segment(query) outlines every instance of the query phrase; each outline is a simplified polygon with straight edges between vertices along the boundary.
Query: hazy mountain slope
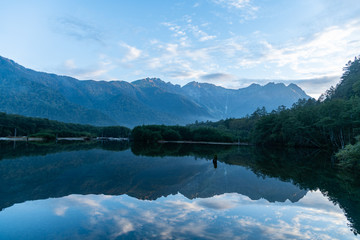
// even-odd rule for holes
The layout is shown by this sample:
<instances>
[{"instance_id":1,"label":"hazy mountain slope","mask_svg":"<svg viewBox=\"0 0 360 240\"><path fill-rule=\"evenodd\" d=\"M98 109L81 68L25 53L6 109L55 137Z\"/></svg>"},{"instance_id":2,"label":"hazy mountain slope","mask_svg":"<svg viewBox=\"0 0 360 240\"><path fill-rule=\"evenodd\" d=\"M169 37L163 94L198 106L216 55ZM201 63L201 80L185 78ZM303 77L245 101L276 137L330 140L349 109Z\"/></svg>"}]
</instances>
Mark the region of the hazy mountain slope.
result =
<instances>
[{"instance_id":1,"label":"hazy mountain slope","mask_svg":"<svg viewBox=\"0 0 360 240\"><path fill-rule=\"evenodd\" d=\"M108 125L117 124L129 126L134 126L140 124L183 124L197 120L211 117L204 108L194 103L191 99L187 99L180 95L165 91L158 88L140 88L133 84L122 81L114 81L110 82L100 81L80 81L70 77L56 75L38 72L25 68L8 59L0 57L0 92L2 96L0 110L9 113L21 114L27 116L45 117L66 122L82 123L86 123L98 125Z\"/></svg>"},{"instance_id":2,"label":"hazy mountain slope","mask_svg":"<svg viewBox=\"0 0 360 240\"><path fill-rule=\"evenodd\" d=\"M191 82L182 87L182 94L186 95L193 99L207 108L209 112L213 115L215 119L225 118L227 111L226 107L228 104L229 99L229 95L234 94L235 90L227 89L211 84L205 83ZM236 117L235 115L232 117Z\"/></svg>"},{"instance_id":3,"label":"hazy mountain slope","mask_svg":"<svg viewBox=\"0 0 360 240\"><path fill-rule=\"evenodd\" d=\"M68 101L61 93L48 87L47 84L41 81L42 79L46 79L50 82L54 75L40 73L38 78L34 78L31 70L28 70L7 59L0 58L0 111L10 113L19 114L27 116L48 118L66 122L84 123L99 125L108 125L115 124L115 121L97 110L91 110ZM87 119L87 121L82 121L83 119Z\"/></svg>"},{"instance_id":4,"label":"hazy mountain slope","mask_svg":"<svg viewBox=\"0 0 360 240\"><path fill-rule=\"evenodd\" d=\"M248 87L236 90L231 89L227 89L207 83L190 82L182 88L184 94L192 98L197 102L203 104L216 119L235 117L242 117L255 111L259 107L265 106L268 111L275 109L279 106L282 105L289 107L299 99L304 98L310 98L303 90L293 83L287 86L281 83L276 84L274 83L269 83L265 86L261 86L257 84L253 84Z\"/></svg>"},{"instance_id":5,"label":"hazy mountain slope","mask_svg":"<svg viewBox=\"0 0 360 240\"><path fill-rule=\"evenodd\" d=\"M148 79L138 80L131 83L140 89L144 93L141 99L146 105L151 106L155 109L162 111L166 108L168 113L175 115L180 115L180 117L189 119L195 117L193 112L196 112L198 116L203 116L211 119L211 115L208 113L207 109L200 104L196 103L193 99L188 97L181 94L182 90L179 85L174 85L170 83L166 83L159 79L154 79L146 78Z\"/></svg>"}]
</instances>

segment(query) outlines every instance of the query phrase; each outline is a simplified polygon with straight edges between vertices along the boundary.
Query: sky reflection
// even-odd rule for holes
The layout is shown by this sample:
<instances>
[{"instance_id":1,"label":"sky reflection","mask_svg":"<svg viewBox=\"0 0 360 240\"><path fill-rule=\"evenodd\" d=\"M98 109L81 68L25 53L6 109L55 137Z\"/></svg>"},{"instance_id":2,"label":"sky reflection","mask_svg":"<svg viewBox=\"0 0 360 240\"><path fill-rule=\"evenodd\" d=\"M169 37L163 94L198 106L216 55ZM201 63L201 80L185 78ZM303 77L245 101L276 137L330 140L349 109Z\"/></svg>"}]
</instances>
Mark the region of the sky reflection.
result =
<instances>
[{"instance_id":1,"label":"sky reflection","mask_svg":"<svg viewBox=\"0 0 360 240\"><path fill-rule=\"evenodd\" d=\"M105 238L110 239L124 238L139 239L145 238L150 239L198 238L211 239L227 238L232 239L354 239L358 238L347 227L348 222L343 212L338 206L334 206L320 191L307 193L300 201L293 203L289 201L271 203L264 199L254 200L236 193L229 193L206 198L189 199L180 194L160 198L155 201L141 200L125 195L117 196L95 195L71 195L61 198L31 201L15 205L0 212L0 239L101 239Z\"/></svg>"}]
</instances>

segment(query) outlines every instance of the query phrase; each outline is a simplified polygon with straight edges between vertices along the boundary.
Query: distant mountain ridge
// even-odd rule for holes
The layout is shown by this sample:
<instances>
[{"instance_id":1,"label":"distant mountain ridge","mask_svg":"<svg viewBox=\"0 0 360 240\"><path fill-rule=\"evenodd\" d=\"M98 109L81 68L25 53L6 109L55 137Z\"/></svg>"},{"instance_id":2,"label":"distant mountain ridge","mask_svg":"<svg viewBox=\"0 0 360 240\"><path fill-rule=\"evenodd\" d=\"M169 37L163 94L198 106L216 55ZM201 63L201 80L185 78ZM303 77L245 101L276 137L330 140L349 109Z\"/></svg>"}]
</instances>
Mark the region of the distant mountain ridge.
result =
<instances>
[{"instance_id":1,"label":"distant mountain ridge","mask_svg":"<svg viewBox=\"0 0 360 240\"><path fill-rule=\"evenodd\" d=\"M147 78L131 82L121 81L107 81L80 80L70 77L34 71L26 68L9 59L0 57L0 111L15 114L34 117L42 117L67 122L97 125L122 125L131 127L143 124L182 124L191 123L195 121L216 120L232 117L241 117L247 114L251 114L257 107L265 106L268 111L274 109L281 105L290 106L300 98L309 98L303 90L294 84L288 85L270 83L264 86L253 84L246 88L235 90L221 87L206 83L191 82L183 86L167 83L157 78Z\"/></svg>"}]
</instances>

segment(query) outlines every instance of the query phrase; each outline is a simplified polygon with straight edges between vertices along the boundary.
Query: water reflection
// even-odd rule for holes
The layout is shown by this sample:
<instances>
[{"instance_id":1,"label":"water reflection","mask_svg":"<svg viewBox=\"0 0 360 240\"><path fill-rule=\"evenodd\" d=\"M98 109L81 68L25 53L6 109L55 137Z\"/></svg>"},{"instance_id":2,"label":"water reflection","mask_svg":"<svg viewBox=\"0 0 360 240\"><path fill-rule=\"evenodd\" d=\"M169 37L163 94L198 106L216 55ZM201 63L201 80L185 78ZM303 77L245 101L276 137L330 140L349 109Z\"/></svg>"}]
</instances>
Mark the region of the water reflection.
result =
<instances>
[{"instance_id":1,"label":"water reflection","mask_svg":"<svg viewBox=\"0 0 360 240\"><path fill-rule=\"evenodd\" d=\"M360 189L358 176L350 176L335 168L324 153L312 150L305 151L293 150L273 150L245 147L230 147L187 145L159 145L147 147L134 145L130 151L127 145L115 144L78 143L77 145L66 144L50 145L18 145L15 152L11 147L0 145L0 207L0 224L10 221L27 221L27 214L37 215L33 211L39 211L39 226L50 229L49 234L54 231L68 232L72 237L75 231L83 231L83 234L93 234L92 229L83 228L102 216L107 216L96 231L117 232L130 238L138 238L139 230L149 232L148 238L167 229L172 237L185 238L189 236L213 239L220 234L232 234L256 239L264 237L269 238L312 238L316 236L323 239L326 228L334 238L340 233L350 237L346 224L346 219L341 209L344 210L352 230L356 233L359 229ZM161 219L152 224L144 219L159 215ZM170 212L171 203L178 202L179 212ZM64 228L47 227L45 221L55 222ZM206 226L201 228L201 223L190 219L202 219ZM188 219L179 219L176 214L185 214ZM198 228L203 229L195 234L188 229ZM73 199L79 199L84 203L76 205ZM114 224L123 227L119 230L111 228ZM99 207L94 210L85 207L90 205ZM140 219L132 218L131 214L144 217ZM38 228L29 221L29 228ZM41 206L47 206L42 215ZM74 227L69 226L66 222L73 222ZM30 200L49 199L54 199L26 202ZM83 217L88 222L82 223ZM6 225L0 225L1 230ZM144 199L157 201L143 201ZM114 220L116 216L121 218Z\"/></svg>"},{"instance_id":2,"label":"water reflection","mask_svg":"<svg viewBox=\"0 0 360 240\"><path fill-rule=\"evenodd\" d=\"M216 170L217 167L217 155L215 155L213 159L213 165Z\"/></svg>"},{"instance_id":3,"label":"water reflection","mask_svg":"<svg viewBox=\"0 0 360 240\"><path fill-rule=\"evenodd\" d=\"M213 167L208 160L201 158L194 160L193 156L175 157L158 157L134 156L130 150L115 152L96 149L54 153L43 156L34 156L11 159L5 159L0 162L0 179L2 183L0 205L1 209L23 201L32 200L66 196L72 194L99 194L116 195L127 194L136 198L154 200L160 197L180 192L189 199L200 197L204 198L225 193L234 192L247 195L252 199L264 198L272 202L276 201L283 202L288 199L293 202L297 201L307 192L289 182L280 181L271 177L259 177L253 172L243 166L229 165L222 162L217 163L217 171L214 171Z\"/></svg>"},{"instance_id":4,"label":"water reflection","mask_svg":"<svg viewBox=\"0 0 360 240\"><path fill-rule=\"evenodd\" d=\"M341 209L328 201L320 192L316 191L307 193L300 201L294 204L287 201L283 203L270 203L264 199L252 200L245 196L234 193L218 195L208 198L189 199L180 194L160 198L155 201L143 201L126 195L118 196L94 195L72 195L61 198L35 201L18 204L11 208L7 209L0 214L1 239L24 239L24 233L28 234L25 239L68 239L175 239L295 239L352 239L356 237L347 229L346 220ZM16 221L20 217L22 221Z\"/></svg>"}]
</instances>

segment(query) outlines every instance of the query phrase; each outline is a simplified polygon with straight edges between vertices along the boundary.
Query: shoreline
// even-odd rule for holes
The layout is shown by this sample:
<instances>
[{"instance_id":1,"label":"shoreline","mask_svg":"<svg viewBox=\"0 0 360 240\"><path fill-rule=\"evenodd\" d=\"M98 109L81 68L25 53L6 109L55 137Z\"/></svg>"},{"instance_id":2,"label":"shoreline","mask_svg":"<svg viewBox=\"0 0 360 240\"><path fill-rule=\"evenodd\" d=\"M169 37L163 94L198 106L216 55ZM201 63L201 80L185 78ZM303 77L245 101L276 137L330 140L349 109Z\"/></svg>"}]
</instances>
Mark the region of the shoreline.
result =
<instances>
[{"instance_id":1,"label":"shoreline","mask_svg":"<svg viewBox=\"0 0 360 240\"><path fill-rule=\"evenodd\" d=\"M129 139L128 138L124 138L104 137L90 138L86 137L60 137L56 139L51 139L50 141L129 141ZM0 137L0 141L17 141L21 142L23 141L27 142L29 141L36 142L45 141L49 141L49 140L45 138L37 137L29 137L23 136L21 137Z\"/></svg>"},{"instance_id":2,"label":"shoreline","mask_svg":"<svg viewBox=\"0 0 360 240\"><path fill-rule=\"evenodd\" d=\"M0 137L0 141L42 141L46 140L44 138L34 137L27 137L23 136L25 137Z\"/></svg>"},{"instance_id":3,"label":"shoreline","mask_svg":"<svg viewBox=\"0 0 360 240\"><path fill-rule=\"evenodd\" d=\"M248 143L238 142L234 142L230 143L226 142L217 142L199 141L171 141L159 140L158 143L170 143L187 144L198 144L215 145L229 145L246 146L250 146L252 145Z\"/></svg>"}]
</instances>

